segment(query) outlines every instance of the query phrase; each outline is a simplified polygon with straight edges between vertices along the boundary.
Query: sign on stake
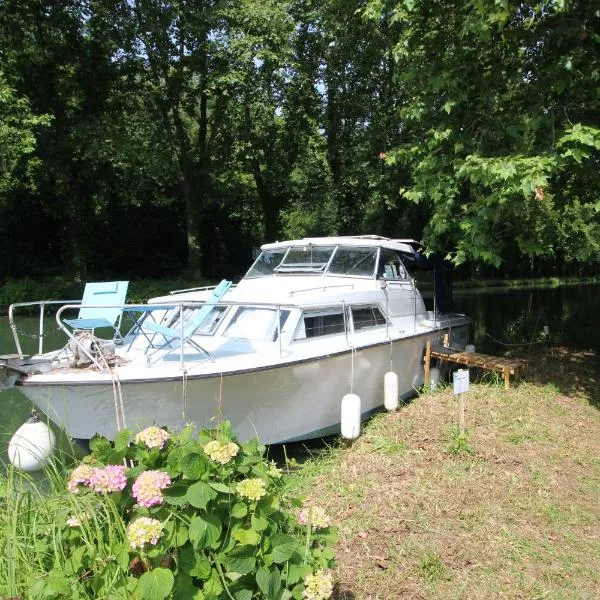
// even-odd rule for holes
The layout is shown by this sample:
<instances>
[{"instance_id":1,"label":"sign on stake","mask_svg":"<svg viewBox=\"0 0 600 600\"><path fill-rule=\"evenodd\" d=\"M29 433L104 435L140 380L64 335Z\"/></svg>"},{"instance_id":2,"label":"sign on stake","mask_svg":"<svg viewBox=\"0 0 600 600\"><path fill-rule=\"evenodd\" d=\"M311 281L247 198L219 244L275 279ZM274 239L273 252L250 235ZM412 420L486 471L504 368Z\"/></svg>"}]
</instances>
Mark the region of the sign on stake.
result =
<instances>
[{"instance_id":1,"label":"sign on stake","mask_svg":"<svg viewBox=\"0 0 600 600\"><path fill-rule=\"evenodd\" d=\"M459 432L464 432L465 428L465 412L464 393L469 391L469 369L460 369L453 372L453 381L454 395L458 397L458 420Z\"/></svg>"}]
</instances>

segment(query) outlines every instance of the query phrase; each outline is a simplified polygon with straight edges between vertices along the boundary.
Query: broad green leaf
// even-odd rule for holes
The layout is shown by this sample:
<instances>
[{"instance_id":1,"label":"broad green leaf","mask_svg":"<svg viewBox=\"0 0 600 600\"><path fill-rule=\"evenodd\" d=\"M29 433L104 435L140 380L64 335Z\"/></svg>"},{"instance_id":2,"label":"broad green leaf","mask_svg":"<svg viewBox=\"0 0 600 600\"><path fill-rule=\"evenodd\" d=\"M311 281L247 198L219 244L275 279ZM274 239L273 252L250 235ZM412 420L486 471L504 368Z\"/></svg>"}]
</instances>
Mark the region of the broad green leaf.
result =
<instances>
[{"instance_id":1,"label":"broad green leaf","mask_svg":"<svg viewBox=\"0 0 600 600\"><path fill-rule=\"evenodd\" d=\"M252 515L251 519L252 525L255 530L259 532L266 530L269 524L268 520L262 517L259 517L255 515Z\"/></svg>"},{"instance_id":2,"label":"broad green leaf","mask_svg":"<svg viewBox=\"0 0 600 600\"><path fill-rule=\"evenodd\" d=\"M268 600L276 600L279 598L281 591L281 575L279 569L276 567L269 571L261 567L257 570L256 580L259 587Z\"/></svg>"},{"instance_id":3,"label":"broad green leaf","mask_svg":"<svg viewBox=\"0 0 600 600\"><path fill-rule=\"evenodd\" d=\"M232 533L232 537L236 540L243 545L257 545L260 540L260 534L253 529L235 528Z\"/></svg>"},{"instance_id":4,"label":"broad green leaf","mask_svg":"<svg viewBox=\"0 0 600 600\"><path fill-rule=\"evenodd\" d=\"M190 575L202 580L206 580L210 577L211 573L212 567L211 563L209 559L203 555L201 555L196 557L196 562L194 566L189 573Z\"/></svg>"},{"instance_id":5,"label":"broad green leaf","mask_svg":"<svg viewBox=\"0 0 600 600\"><path fill-rule=\"evenodd\" d=\"M249 588L240 588L242 589L235 590L233 594L235 600L251 600L253 595L253 590Z\"/></svg>"},{"instance_id":6,"label":"broad green leaf","mask_svg":"<svg viewBox=\"0 0 600 600\"><path fill-rule=\"evenodd\" d=\"M222 600L223 596L222 597L223 588L217 571L213 568L210 579L207 580L203 587L203 590L206 600Z\"/></svg>"},{"instance_id":7,"label":"broad green leaf","mask_svg":"<svg viewBox=\"0 0 600 600\"><path fill-rule=\"evenodd\" d=\"M296 564L289 562L288 567L287 579L288 583L292 585L298 582L306 576L312 573L311 567L309 565L301 564Z\"/></svg>"},{"instance_id":8,"label":"broad green leaf","mask_svg":"<svg viewBox=\"0 0 600 600\"><path fill-rule=\"evenodd\" d=\"M136 596L141 600L162 600L170 594L174 583L174 577L172 572L168 569L159 567L144 573L140 578L136 592Z\"/></svg>"},{"instance_id":9,"label":"broad green leaf","mask_svg":"<svg viewBox=\"0 0 600 600\"><path fill-rule=\"evenodd\" d=\"M173 594L173 600L205 600L205 597L202 591L194 585L194 579L190 576L180 572L177 576Z\"/></svg>"},{"instance_id":10,"label":"broad green leaf","mask_svg":"<svg viewBox=\"0 0 600 600\"><path fill-rule=\"evenodd\" d=\"M205 455L197 452L191 452L188 454L184 455L181 461L181 466L183 474L191 480L197 480L208 470L208 463Z\"/></svg>"},{"instance_id":11,"label":"broad green leaf","mask_svg":"<svg viewBox=\"0 0 600 600\"><path fill-rule=\"evenodd\" d=\"M87 550L86 546L82 545L75 548L71 554L68 560L66 565L69 569L69 573L75 575L82 567L82 560Z\"/></svg>"},{"instance_id":12,"label":"broad green leaf","mask_svg":"<svg viewBox=\"0 0 600 600\"><path fill-rule=\"evenodd\" d=\"M163 492L163 496L166 503L172 505L176 506L180 506L188 502L187 497L187 493L189 488L188 485L183 482L167 487Z\"/></svg>"},{"instance_id":13,"label":"broad green leaf","mask_svg":"<svg viewBox=\"0 0 600 600\"><path fill-rule=\"evenodd\" d=\"M206 483L202 481L198 481L189 487L186 494L187 501L193 506L197 508L206 509L208 502L216 497L217 493Z\"/></svg>"},{"instance_id":14,"label":"broad green leaf","mask_svg":"<svg viewBox=\"0 0 600 600\"><path fill-rule=\"evenodd\" d=\"M47 596L69 596L71 591L69 580L66 577L59 573L50 573L46 585L44 595Z\"/></svg>"},{"instance_id":15,"label":"broad green leaf","mask_svg":"<svg viewBox=\"0 0 600 600\"><path fill-rule=\"evenodd\" d=\"M116 435L114 439L114 448L117 452L128 449L129 442L131 438L131 432L127 429L121 429Z\"/></svg>"},{"instance_id":16,"label":"broad green leaf","mask_svg":"<svg viewBox=\"0 0 600 600\"><path fill-rule=\"evenodd\" d=\"M256 547L248 545L246 546L238 546L232 549L228 554L223 557L223 561L226 566L227 570L242 574L243 575L249 573L254 570L256 563Z\"/></svg>"},{"instance_id":17,"label":"broad green leaf","mask_svg":"<svg viewBox=\"0 0 600 600\"><path fill-rule=\"evenodd\" d=\"M220 519L215 515L209 514L194 517L190 522L189 531L189 538L195 548L202 548L214 545L219 539L221 534L222 526Z\"/></svg>"},{"instance_id":18,"label":"broad green leaf","mask_svg":"<svg viewBox=\"0 0 600 600\"><path fill-rule=\"evenodd\" d=\"M242 518L247 515L248 511L248 506L244 503L237 503L232 506L231 513L232 517L237 518Z\"/></svg>"},{"instance_id":19,"label":"broad green leaf","mask_svg":"<svg viewBox=\"0 0 600 600\"><path fill-rule=\"evenodd\" d=\"M297 541L290 537L284 534L275 534L271 539L273 561L280 564L289 560L294 552L301 550Z\"/></svg>"},{"instance_id":20,"label":"broad green leaf","mask_svg":"<svg viewBox=\"0 0 600 600\"><path fill-rule=\"evenodd\" d=\"M228 486L224 484L217 482L209 482L209 485L215 490L219 492L227 494L231 493L231 488Z\"/></svg>"}]
</instances>

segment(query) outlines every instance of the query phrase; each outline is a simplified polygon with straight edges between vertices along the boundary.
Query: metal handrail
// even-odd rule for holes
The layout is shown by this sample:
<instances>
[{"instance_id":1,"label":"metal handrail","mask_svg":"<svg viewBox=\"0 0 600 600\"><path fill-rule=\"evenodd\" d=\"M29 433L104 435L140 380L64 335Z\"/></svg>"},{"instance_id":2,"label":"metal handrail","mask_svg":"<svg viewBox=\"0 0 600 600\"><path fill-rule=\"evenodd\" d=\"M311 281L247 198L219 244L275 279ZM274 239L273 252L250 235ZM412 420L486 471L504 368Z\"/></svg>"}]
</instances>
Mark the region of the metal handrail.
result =
<instances>
[{"instance_id":1,"label":"metal handrail","mask_svg":"<svg viewBox=\"0 0 600 600\"><path fill-rule=\"evenodd\" d=\"M44 324L44 311L46 306L50 305L63 304L68 303L72 305L78 304L74 307L79 308L81 304L81 300L45 300L41 301L14 303L9 306L8 319L9 317L9 326L12 332L15 345L18 354L21 359L25 358L22 350L14 317L15 308L30 306L40 306L40 314L38 332L39 341L38 346L38 354L43 354Z\"/></svg>"}]
</instances>

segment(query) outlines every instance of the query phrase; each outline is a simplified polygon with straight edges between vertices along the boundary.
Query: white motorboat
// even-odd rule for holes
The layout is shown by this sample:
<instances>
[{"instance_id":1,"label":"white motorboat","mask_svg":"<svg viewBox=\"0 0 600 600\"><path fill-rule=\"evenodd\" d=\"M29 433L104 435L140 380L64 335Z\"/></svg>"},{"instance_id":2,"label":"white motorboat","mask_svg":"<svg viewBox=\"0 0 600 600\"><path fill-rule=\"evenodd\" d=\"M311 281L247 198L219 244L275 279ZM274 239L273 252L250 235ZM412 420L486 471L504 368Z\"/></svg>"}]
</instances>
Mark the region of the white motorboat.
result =
<instances>
[{"instance_id":1,"label":"white motorboat","mask_svg":"<svg viewBox=\"0 0 600 600\"><path fill-rule=\"evenodd\" d=\"M29 359L21 351L16 311L25 304L13 304L8 312L18 354L2 357L5 384L16 385L42 411L74 438L90 439L97 432L112 439L120 428L138 429L153 424L176 427L192 422L200 426L214 426L219 419L229 419L241 440L257 434L262 443L277 443L323 436L340 431L340 408L343 396L352 392L360 397L363 418L383 406L385 376L391 370L398 376L398 395L407 398L424 383L423 355L427 340L438 345L447 333L454 348L466 346L471 322L465 315L428 310L411 274L419 259L414 241L365 236L304 239L266 244L246 275L234 287L223 281L219 287L177 291L144 304L117 306L123 321L113 340L98 337L98 329L86 328L84 320L69 319L82 305L71 302L60 304L55 319L68 340L63 348L48 353L42 349ZM49 302L39 303L41 328ZM125 321L133 315L133 326L125 335Z\"/></svg>"}]
</instances>

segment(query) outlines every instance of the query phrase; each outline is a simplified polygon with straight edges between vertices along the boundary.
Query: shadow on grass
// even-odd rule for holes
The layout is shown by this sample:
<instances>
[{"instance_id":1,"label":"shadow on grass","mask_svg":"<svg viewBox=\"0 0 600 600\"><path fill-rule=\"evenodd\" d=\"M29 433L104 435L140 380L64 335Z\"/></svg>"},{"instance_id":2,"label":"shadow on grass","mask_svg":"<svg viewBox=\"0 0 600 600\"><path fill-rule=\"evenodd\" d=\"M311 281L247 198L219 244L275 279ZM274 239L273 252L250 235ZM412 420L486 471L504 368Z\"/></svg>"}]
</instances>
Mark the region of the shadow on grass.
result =
<instances>
[{"instance_id":1,"label":"shadow on grass","mask_svg":"<svg viewBox=\"0 0 600 600\"><path fill-rule=\"evenodd\" d=\"M524 379L544 385L550 384L556 387L562 394L572 397L578 396L587 398L590 404L600 410L600 354L591 350L581 350L565 347L555 347L539 349L522 356L527 362L527 367L524 373Z\"/></svg>"}]
</instances>

